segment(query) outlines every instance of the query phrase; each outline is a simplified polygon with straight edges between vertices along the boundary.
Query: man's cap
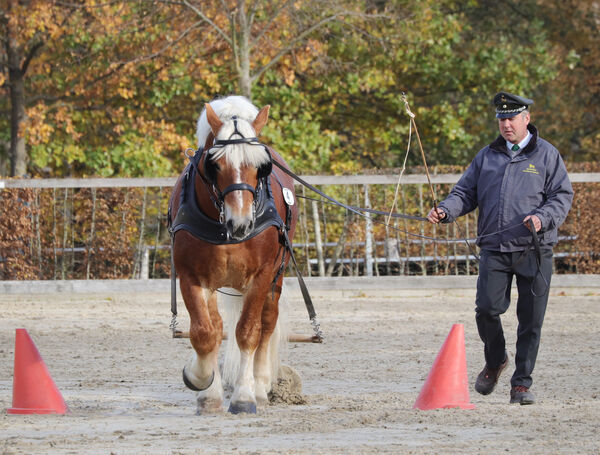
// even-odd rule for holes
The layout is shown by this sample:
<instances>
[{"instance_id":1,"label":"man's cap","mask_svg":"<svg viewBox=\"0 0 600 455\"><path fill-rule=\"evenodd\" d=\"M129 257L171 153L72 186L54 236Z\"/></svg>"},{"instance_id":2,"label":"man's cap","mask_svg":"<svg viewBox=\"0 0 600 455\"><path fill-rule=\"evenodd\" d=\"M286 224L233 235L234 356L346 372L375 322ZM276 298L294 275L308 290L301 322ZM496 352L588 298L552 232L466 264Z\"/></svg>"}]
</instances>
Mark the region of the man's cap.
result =
<instances>
[{"instance_id":1,"label":"man's cap","mask_svg":"<svg viewBox=\"0 0 600 455\"><path fill-rule=\"evenodd\" d=\"M496 118L511 118L528 108L528 107L535 102L533 100L509 93L505 92L500 92L495 95L493 102L496 108Z\"/></svg>"}]
</instances>

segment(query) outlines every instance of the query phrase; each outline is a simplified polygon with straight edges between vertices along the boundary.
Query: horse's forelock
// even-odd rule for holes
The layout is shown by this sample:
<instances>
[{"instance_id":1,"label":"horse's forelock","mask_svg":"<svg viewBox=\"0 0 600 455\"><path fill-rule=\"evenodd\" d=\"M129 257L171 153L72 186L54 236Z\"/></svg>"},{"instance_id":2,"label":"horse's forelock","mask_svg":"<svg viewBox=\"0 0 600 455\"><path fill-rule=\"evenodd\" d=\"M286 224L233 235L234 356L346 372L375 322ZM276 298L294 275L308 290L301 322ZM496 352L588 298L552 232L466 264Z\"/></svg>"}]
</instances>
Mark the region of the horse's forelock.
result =
<instances>
[{"instance_id":1,"label":"horse's forelock","mask_svg":"<svg viewBox=\"0 0 600 455\"><path fill-rule=\"evenodd\" d=\"M216 99L210 102L212 108L220 119L225 123L234 116L246 120L249 126L254 120L258 113L258 108L251 103L248 99L242 96L228 96L230 97ZM203 147L211 129L207 119L206 111L204 108L198 120L196 134L199 147ZM238 128L244 135L249 134L254 135L254 132L242 131L238 125ZM233 125L230 130L233 131Z\"/></svg>"},{"instance_id":2,"label":"horse's forelock","mask_svg":"<svg viewBox=\"0 0 600 455\"><path fill-rule=\"evenodd\" d=\"M258 108L251 103L247 98L240 96L230 96L230 97L213 100L210 104L217 116L224 122L216 139L223 140L241 138L236 134L232 136L235 131L233 116L237 117L237 130L245 138L254 137L256 133L251 125L258 113ZM264 146L248 144L232 144L212 149L210 153L211 160L216 161L225 156L229 165L236 168L246 165L258 168L269 161L270 157ZM206 117L206 112L204 109L198 121L197 137L199 146L204 146L207 137L211 130Z\"/></svg>"},{"instance_id":3,"label":"horse's forelock","mask_svg":"<svg viewBox=\"0 0 600 455\"><path fill-rule=\"evenodd\" d=\"M231 144L218 148L212 149L210 155L210 160L217 161L224 157L225 157L228 165L234 168L239 168L243 166L251 166L257 168L266 163L271 159L268 153L262 145L244 144Z\"/></svg>"}]
</instances>

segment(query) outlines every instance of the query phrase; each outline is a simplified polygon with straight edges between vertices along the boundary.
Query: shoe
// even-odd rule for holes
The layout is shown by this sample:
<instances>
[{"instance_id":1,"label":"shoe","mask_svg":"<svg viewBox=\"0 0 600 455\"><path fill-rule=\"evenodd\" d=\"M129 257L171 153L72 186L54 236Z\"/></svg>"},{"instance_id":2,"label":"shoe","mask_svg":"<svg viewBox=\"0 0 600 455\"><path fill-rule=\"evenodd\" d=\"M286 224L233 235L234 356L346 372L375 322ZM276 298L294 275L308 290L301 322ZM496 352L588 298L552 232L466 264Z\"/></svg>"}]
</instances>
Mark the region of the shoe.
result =
<instances>
[{"instance_id":1,"label":"shoe","mask_svg":"<svg viewBox=\"0 0 600 455\"><path fill-rule=\"evenodd\" d=\"M535 403L535 397L533 393L529 391L529 388L524 386L516 386L511 388L510 395L510 403L518 403L522 405L526 405Z\"/></svg>"},{"instance_id":2,"label":"shoe","mask_svg":"<svg viewBox=\"0 0 600 455\"><path fill-rule=\"evenodd\" d=\"M490 368L486 365L480 373L477 378L475 384L475 390L479 393L483 395L487 395L491 393L494 389L497 383L501 373L508 365L508 357L506 357L504 361L498 368L494 369Z\"/></svg>"}]
</instances>

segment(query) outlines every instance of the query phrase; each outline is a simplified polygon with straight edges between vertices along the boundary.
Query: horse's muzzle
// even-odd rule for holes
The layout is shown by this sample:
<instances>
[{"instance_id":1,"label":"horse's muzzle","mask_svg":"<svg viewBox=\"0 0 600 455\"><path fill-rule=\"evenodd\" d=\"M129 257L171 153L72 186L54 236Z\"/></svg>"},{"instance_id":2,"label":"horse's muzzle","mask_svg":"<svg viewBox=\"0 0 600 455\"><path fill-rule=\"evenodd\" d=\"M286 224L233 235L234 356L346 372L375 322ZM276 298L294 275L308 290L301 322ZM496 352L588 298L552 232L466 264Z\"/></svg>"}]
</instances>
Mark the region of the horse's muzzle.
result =
<instances>
[{"instance_id":1,"label":"horse's muzzle","mask_svg":"<svg viewBox=\"0 0 600 455\"><path fill-rule=\"evenodd\" d=\"M241 221L234 222L234 220L230 219L226 223L227 229L231 237L237 240L242 240L249 236L252 232L254 228L254 219L248 219Z\"/></svg>"}]
</instances>

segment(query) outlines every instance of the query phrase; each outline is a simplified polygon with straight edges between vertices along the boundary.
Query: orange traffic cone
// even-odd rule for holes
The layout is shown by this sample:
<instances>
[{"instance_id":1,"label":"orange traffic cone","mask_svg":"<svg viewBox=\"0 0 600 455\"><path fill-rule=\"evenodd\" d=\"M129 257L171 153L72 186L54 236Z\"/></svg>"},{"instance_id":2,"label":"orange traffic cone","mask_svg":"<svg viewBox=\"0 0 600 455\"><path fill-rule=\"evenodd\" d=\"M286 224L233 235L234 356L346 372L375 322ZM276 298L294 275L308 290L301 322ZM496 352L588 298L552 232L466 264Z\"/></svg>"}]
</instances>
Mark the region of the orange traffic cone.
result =
<instances>
[{"instance_id":1,"label":"orange traffic cone","mask_svg":"<svg viewBox=\"0 0 600 455\"><path fill-rule=\"evenodd\" d=\"M474 405L469 403L469 397L464 336L464 328L462 324L454 324L445 342L436 358L425 383L412 409L428 410L442 408L449 408L474 409Z\"/></svg>"},{"instance_id":2,"label":"orange traffic cone","mask_svg":"<svg viewBox=\"0 0 600 455\"><path fill-rule=\"evenodd\" d=\"M13 387L13 407L6 410L8 414L64 414L69 411L67 406L61 394L50 375L47 368L26 329L16 329Z\"/></svg>"}]
</instances>

